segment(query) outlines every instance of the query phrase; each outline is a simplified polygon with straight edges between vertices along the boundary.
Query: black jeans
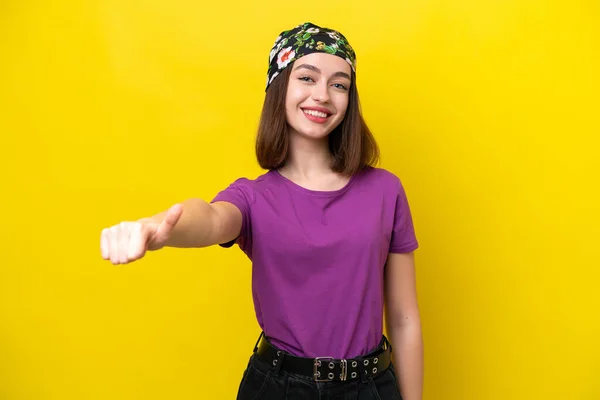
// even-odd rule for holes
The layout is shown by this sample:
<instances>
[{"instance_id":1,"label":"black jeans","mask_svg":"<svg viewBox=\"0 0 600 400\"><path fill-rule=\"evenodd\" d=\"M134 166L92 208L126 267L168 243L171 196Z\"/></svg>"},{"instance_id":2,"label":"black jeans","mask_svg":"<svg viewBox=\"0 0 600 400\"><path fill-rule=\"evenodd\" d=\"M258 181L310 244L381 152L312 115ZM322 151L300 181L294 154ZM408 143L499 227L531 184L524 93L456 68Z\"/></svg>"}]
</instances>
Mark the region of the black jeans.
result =
<instances>
[{"instance_id":1,"label":"black jeans","mask_svg":"<svg viewBox=\"0 0 600 400\"><path fill-rule=\"evenodd\" d=\"M364 382L358 379L342 382L316 382L309 377L300 375L290 374L284 371L276 372L276 368L260 359L257 355L253 354L244 373L239 388L237 400L382 400L402 400L398 387L393 364L386 370L373 378L368 378Z\"/></svg>"}]
</instances>

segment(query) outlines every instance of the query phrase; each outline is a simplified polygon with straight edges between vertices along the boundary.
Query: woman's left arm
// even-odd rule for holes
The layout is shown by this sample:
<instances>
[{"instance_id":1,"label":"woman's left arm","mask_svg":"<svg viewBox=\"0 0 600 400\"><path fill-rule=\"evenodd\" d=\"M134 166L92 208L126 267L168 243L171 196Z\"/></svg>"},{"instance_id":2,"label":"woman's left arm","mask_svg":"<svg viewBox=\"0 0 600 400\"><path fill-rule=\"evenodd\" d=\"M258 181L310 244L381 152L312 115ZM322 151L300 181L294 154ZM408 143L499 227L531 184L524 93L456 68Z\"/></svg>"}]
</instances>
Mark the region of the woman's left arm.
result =
<instances>
[{"instance_id":1,"label":"woman's left arm","mask_svg":"<svg viewBox=\"0 0 600 400\"><path fill-rule=\"evenodd\" d=\"M404 400L421 400L423 388L423 344L419 309L417 298L415 271L414 253L389 253L385 269L385 303L387 332L393 348L392 358L399 382L399 388Z\"/></svg>"}]
</instances>

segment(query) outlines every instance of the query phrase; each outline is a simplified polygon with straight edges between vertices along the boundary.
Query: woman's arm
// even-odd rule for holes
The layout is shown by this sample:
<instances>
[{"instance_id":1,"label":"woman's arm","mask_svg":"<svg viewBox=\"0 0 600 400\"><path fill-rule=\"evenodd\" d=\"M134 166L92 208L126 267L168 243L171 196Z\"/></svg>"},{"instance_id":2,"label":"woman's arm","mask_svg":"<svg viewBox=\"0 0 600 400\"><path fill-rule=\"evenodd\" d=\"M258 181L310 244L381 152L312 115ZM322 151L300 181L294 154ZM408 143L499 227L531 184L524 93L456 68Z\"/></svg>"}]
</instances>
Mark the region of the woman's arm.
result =
<instances>
[{"instance_id":1,"label":"woman's arm","mask_svg":"<svg viewBox=\"0 0 600 400\"><path fill-rule=\"evenodd\" d=\"M205 247L216 244L229 242L239 236L242 226L242 212L234 205L227 202L217 202L210 204L201 199L193 198L173 206L166 211L134 222L125 221L102 230L100 244L102 256L105 260L109 260L114 264L126 264L144 257L147 251L157 250L166 246L175 247Z\"/></svg>"},{"instance_id":2,"label":"woman's arm","mask_svg":"<svg viewBox=\"0 0 600 400\"><path fill-rule=\"evenodd\" d=\"M210 204L202 199L196 198L192 198L180 203L183 207L183 212L173 228L165 245L167 247L178 247L182 248L195 247L205 247L217 244L229 242L234 239L239 235L242 225L242 215L239 209L231 203L225 202L217 202ZM149 218L143 218L138 222L151 221L158 223L162 222L166 214L166 210Z\"/></svg>"},{"instance_id":3,"label":"woman's arm","mask_svg":"<svg viewBox=\"0 0 600 400\"><path fill-rule=\"evenodd\" d=\"M417 297L415 276L414 253L390 253L385 267L385 301L387 330L390 341L393 347L393 361L397 374L401 393L404 400L421 400L423 387L423 345L420 318Z\"/></svg>"}]
</instances>

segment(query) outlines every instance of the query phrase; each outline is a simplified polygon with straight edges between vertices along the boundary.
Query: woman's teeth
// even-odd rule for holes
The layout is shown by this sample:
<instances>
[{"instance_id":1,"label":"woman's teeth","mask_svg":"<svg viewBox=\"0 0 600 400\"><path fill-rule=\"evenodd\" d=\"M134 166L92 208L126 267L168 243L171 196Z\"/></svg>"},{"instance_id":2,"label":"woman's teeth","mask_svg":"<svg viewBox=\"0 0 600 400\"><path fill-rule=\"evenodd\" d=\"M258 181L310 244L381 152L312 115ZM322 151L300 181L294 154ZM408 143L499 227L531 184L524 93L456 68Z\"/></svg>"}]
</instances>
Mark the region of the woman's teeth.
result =
<instances>
[{"instance_id":1,"label":"woman's teeth","mask_svg":"<svg viewBox=\"0 0 600 400\"><path fill-rule=\"evenodd\" d=\"M312 110L303 110L305 113L310 115L323 118L327 118L328 116L329 115L323 112Z\"/></svg>"}]
</instances>

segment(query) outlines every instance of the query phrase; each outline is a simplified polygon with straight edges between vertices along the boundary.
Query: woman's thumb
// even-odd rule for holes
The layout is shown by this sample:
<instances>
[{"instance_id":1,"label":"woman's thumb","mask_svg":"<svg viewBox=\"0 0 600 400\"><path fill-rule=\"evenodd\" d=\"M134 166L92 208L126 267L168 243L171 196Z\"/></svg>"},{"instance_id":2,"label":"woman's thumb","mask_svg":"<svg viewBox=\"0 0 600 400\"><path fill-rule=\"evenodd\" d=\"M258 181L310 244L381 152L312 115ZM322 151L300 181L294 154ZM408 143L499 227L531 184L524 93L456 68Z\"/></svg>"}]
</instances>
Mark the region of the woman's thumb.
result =
<instances>
[{"instance_id":1,"label":"woman's thumb","mask_svg":"<svg viewBox=\"0 0 600 400\"><path fill-rule=\"evenodd\" d=\"M166 240L177 223L181 216L183 212L183 206L180 204L176 204L167 210L167 211L162 221L157 228L155 235L159 241Z\"/></svg>"}]
</instances>

